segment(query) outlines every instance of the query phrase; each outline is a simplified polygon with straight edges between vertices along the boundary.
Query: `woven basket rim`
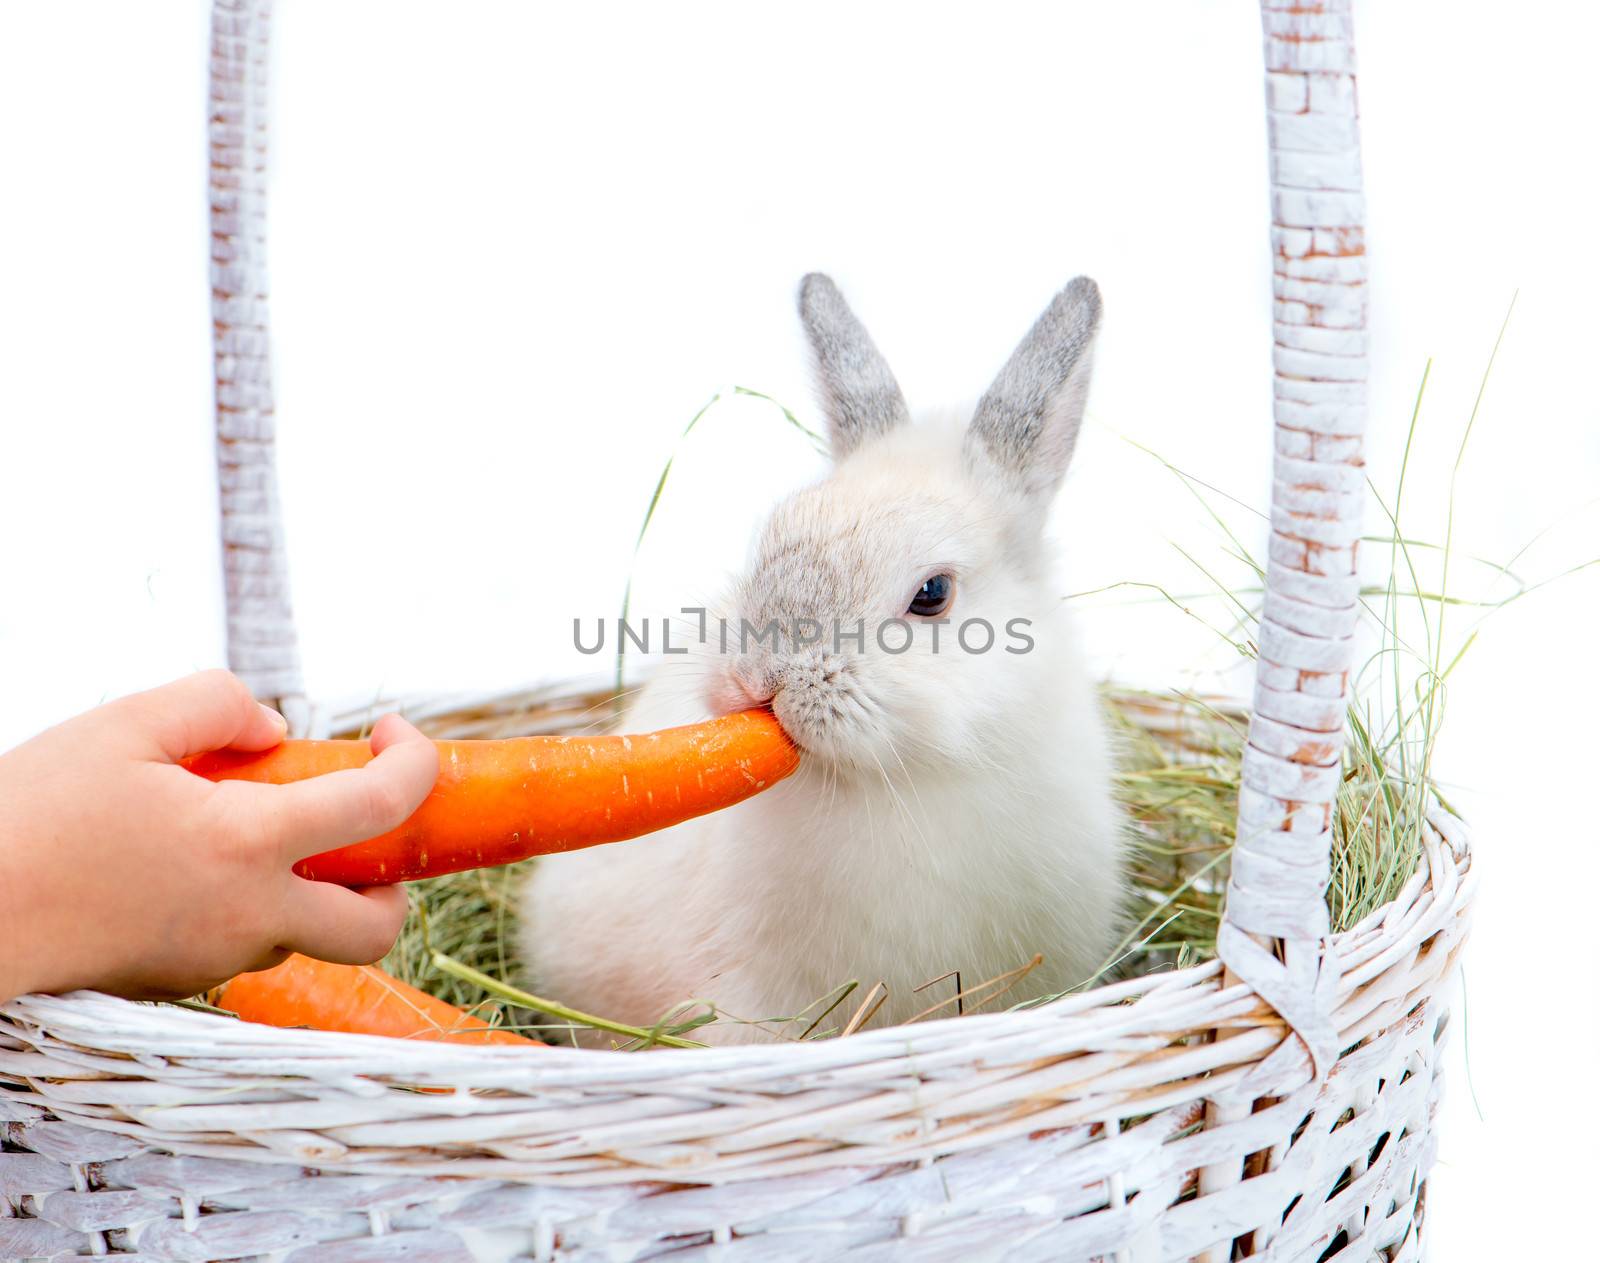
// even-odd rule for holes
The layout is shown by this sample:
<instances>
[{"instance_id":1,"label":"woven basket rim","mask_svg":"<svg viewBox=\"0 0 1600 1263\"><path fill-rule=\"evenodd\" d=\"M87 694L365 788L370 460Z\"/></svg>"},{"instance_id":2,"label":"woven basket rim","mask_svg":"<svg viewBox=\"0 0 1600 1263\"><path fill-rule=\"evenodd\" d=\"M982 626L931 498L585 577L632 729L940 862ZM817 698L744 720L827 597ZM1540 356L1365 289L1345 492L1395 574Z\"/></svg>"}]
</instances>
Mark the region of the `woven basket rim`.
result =
<instances>
[{"instance_id":1,"label":"woven basket rim","mask_svg":"<svg viewBox=\"0 0 1600 1263\"><path fill-rule=\"evenodd\" d=\"M27 1089L20 1097L0 1090L0 1120L19 1111L24 1124L42 1107L69 1123L174 1154L306 1166L352 1174L486 1179L578 1188L641 1183L712 1184L925 1161L1074 1127L1140 1122L1176 1137L1207 1100L1302 1099L1318 1087L1310 1057L1287 1023L1243 982L1224 987L1220 961L1098 988L1032 1009L885 1028L809 1044L744 1045L642 1054L580 1049L427 1046L378 1037L256 1027L227 1018L91 993L24 997L0 1007L0 1077ZM1469 924L1475 878L1465 833L1442 814L1425 848L1426 863L1400 897L1337 938L1335 1020L1345 1049L1335 1074L1358 1082L1389 1043L1373 1037L1415 1026L1454 967ZM864 1115L862 1125L877 1140L816 1143L830 1100ZM698 1139L650 1146L652 1127L686 1118ZM745 1129L781 1132L775 1142L750 1144ZM605 1116L591 1127L567 1122L573 1110Z\"/></svg>"}]
</instances>

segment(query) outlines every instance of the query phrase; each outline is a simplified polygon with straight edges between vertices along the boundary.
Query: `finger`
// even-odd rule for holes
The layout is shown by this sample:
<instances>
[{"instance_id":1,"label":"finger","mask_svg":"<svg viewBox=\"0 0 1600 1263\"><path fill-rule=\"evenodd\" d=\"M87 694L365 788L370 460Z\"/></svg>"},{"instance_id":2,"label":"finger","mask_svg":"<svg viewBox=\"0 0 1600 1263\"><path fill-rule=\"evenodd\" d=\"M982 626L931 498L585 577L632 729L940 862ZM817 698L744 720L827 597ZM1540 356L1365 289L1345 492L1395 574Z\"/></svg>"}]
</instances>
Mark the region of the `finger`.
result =
<instances>
[{"instance_id":1,"label":"finger","mask_svg":"<svg viewBox=\"0 0 1600 1263\"><path fill-rule=\"evenodd\" d=\"M375 755L380 753L401 741L409 740L431 743L430 739L408 721L398 714L391 713L380 718L375 725L370 736L370 745Z\"/></svg>"},{"instance_id":2,"label":"finger","mask_svg":"<svg viewBox=\"0 0 1600 1263\"><path fill-rule=\"evenodd\" d=\"M276 947L264 953L239 972L248 973L262 972L274 968L287 960L292 953L287 949L280 947Z\"/></svg>"},{"instance_id":3,"label":"finger","mask_svg":"<svg viewBox=\"0 0 1600 1263\"><path fill-rule=\"evenodd\" d=\"M403 925L408 904L404 889L398 886L355 889L295 878L296 888L290 901L284 946L302 954L333 963L355 965L372 963L383 957L393 945Z\"/></svg>"},{"instance_id":4,"label":"finger","mask_svg":"<svg viewBox=\"0 0 1600 1263\"><path fill-rule=\"evenodd\" d=\"M334 772L287 785L256 787L263 798L263 810L290 863L385 833L403 823L427 797L437 778L439 765L436 745L402 719L387 716L375 731L373 744L376 751L379 731L384 733L385 746L364 767Z\"/></svg>"},{"instance_id":5,"label":"finger","mask_svg":"<svg viewBox=\"0 0 1600 1263\"><path fill-rule=\"evenodd\" d=\"M245 729L228 743L228 748L243 751L256 751L270 749L283 741L287 732L287 720L280 712L264 703L258 703Z\"/></svg>"},{"instance_id":6,"label":"finger","mask_svg":"<svg viewBox=\"0 0 1600 1263\"><path fill-rule=\"evenodd\" d=\"M129 717L135 726L136 740L147 747L147 755L174 762L189 756L231 746L248 750L266 749L282 740L286 726L281 716L256 702L243 682L228 671L215 670L198 673L173 682L111 703L111 708Z\"/></svg>"}]
</instances>

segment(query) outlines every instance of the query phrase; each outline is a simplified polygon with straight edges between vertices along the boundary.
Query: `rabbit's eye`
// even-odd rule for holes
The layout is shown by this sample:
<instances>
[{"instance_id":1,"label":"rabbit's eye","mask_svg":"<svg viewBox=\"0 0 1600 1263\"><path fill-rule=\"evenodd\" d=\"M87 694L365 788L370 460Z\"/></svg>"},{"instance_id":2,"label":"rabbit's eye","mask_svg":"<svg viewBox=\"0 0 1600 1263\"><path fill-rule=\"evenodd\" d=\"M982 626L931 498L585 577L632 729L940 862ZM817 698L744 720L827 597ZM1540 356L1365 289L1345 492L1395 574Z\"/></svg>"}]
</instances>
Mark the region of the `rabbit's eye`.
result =
<instances>
[{"instance_id":1,"label":"rabbit's eye","mask_svg":"<svg viewBox=\"0 0 1600 1263\"><path fill-rule=\"evenodd\" d=\"M929 578L914 596L908 609L909 614L924 617L936 617L945 613L949 608L953 600L955 585L953 577L947 574L939 574Z\"/></svg>"}]
</instances>

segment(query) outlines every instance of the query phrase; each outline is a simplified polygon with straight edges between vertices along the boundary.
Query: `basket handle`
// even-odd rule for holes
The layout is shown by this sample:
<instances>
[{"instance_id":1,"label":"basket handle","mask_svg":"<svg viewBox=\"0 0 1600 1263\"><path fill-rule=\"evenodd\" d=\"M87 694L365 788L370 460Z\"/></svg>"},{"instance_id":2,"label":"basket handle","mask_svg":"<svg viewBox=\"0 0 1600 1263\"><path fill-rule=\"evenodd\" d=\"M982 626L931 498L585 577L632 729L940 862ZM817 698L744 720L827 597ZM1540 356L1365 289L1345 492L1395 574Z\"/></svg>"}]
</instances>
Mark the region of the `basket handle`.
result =
<instances>
[{"instance_id":1,"label":"basket handle","mask_svg":"<svg viewBox=\"0 0 1600 1263\"><path fill-rule=\"evenodd\" d=\"M1223 963L1282 1014L1306 1045L1320 1077L1338 1052L1330 1014L1333 971L1322 969L1323 945L1330 931L1326 902L1334 804L1339 785L1359 597L1357 559L1364 495L1363 442L1367 410L1366 256L1353 35L1349 0L1263 0L1273 248L1275 450L1266 592L1250 725L1243 761L1235 850L1217 948Z\"/></svg>"},{"instance_id":2,"label":"basket handle","mask_svg":"<svg viewBox=\"0 0 1600 1263\"><path fill-rule=\"evenodd\" d=\"M259 699L278 704L295 735L302 735L309 718L292 609L275 458L275 411L271 374L266 265L267 128L272 0L213 0L210 31L209 144L210 243L217 450L229 665Z\"/></svg>"}]
</instances>

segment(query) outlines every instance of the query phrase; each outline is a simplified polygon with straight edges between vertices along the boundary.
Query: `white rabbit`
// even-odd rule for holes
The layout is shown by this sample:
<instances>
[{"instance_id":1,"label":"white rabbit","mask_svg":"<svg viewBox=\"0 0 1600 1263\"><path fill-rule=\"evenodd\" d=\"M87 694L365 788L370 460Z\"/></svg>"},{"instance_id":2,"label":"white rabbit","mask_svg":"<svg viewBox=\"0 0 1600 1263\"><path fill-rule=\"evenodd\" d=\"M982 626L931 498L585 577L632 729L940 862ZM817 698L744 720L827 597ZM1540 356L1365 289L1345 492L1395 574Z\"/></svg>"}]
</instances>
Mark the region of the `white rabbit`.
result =
<instances>
[{"instance_id":1,"label":"white rabbit","mask_svg":"<svg viewBox=\"0 0 1600 1263\"><path fill-rule=\"evenodd\" d=\"M690 997L709 1000L731 1018L697 1033L716 1042L762 1040L848 979L889 990L873 1025L904 1021L953 991L954 978L918 993L915 988L954 969L968 988L1044 956L1001 1004L1062 992L1093 974L1113 947L1124 897L1123 822L1111 796L1112 758L1097 699L1070 628L1042 529L1080 428L1101 301L1093 281L1079 277L1057 295L983 397L969 427L913 426L894 376L830 279L811 274L800 285L800 313L815 356L834 463L829 477L780 503L761 532L750 567L687 656L670 656L627 714L626 730L658 729L768 702L803 752L801 769L786 782L735 807L632 842L541 860L524 895L525 959L541 994L611 1018L647 1026ZM823 1025L834 1026L858 1003L853 997Z\"/></svg>"}]
</instances>

